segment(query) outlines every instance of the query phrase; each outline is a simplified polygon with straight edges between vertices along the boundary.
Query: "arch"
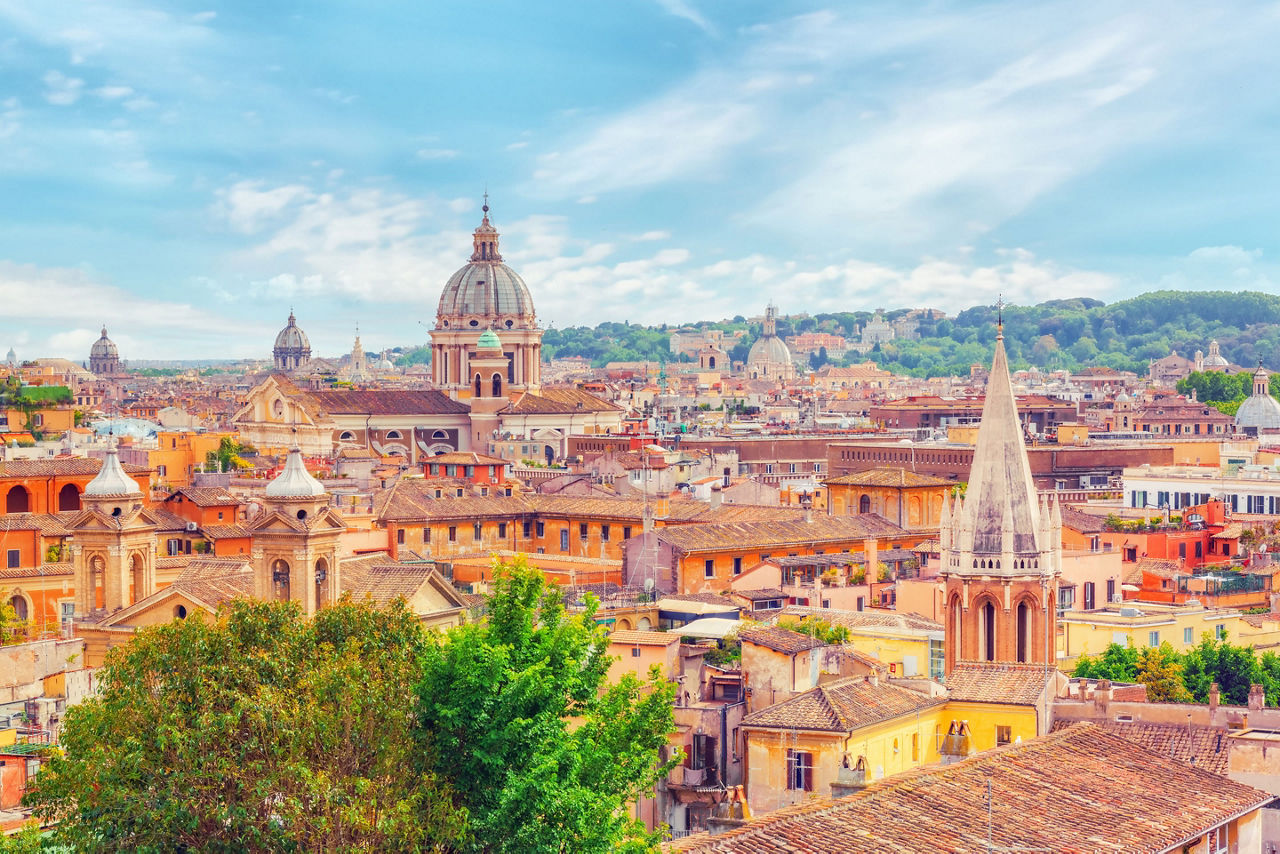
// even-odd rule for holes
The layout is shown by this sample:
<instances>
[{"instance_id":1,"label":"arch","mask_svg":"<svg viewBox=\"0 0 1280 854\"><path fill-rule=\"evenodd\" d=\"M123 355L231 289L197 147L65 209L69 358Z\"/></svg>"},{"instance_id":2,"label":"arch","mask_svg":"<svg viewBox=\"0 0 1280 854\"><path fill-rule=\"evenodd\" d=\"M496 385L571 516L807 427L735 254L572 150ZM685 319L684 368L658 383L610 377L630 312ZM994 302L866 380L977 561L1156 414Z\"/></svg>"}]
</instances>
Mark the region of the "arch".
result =
<instances>
[{"instance_id":1,"label":"arch","mask_svg":"<svg viewBox=\"0 0 1280 854\"><path fill-rule=\"evenodd\" d=\"M329 604L327 592L329 588L328 579L329 565L325 557L320 557L315 564L315 607L317 611Z\"/></svg>"},{"instance_id":2,"label":"arch","mask_svg":"<svg viewBox=\"0 0 1280 854\"><path fill-rule=\"evenodd\" d=\"M482 396L482 382L480 374L478 372L474 378L474 396L478 398Z\"/></svg>"},{"instance_id":3,"label":"arch","mask_svg":"<svg viewBox=\"0 0 1280 854\"><path fill-rule=\"evenodd\" d=\"M500 374L494 373L492 376L492 397L502 397L502 380Z\"/></svg>"},{"instance_id":4,"label":"arch","mask_svg":"<svg viewBox=\"0 0 1280 854\"><path fill-rule=\"evenodd\" d=\"M947 649L951 652L953 659L961 657L963 630L963 615L961 598L959 594L954 594L951 599L950 608L951 618L951 629L953 636L945 640Z\"/></svg>"},{"instance_id":5,"label":"arch","mask_svg":"<svg viewBox=\"0 0 1280 854\"><path fill-rule=\"evenodd\" d=\"M920 496L913 496L909 498L908 509L908 522L913 525L918 525L922 524L922 502Z\"/></svg>"},{"instance_id":6,"label":"arch","mask_svg":"<svg viewBox=\"0 0 1280 854\"><path fill-rule=\"evenodd\" d=\"M647 631L651 630L652 626L651 620L646 616L640 617L637 623L637 630L643 631Z\"/></svg>"},{"instance_id":7,"label":"arch","mask_svg":"<svg viewBox=\"0 0 1280 854\"><path fill-rule=\"evenodd\" d=\"M176 604L173 610L174 619L185 619L187 616L187 610L185 606L181 604Z\"/></svg>"},{"instance_id":8,"label":"arch","mask_svg":"<svg viewBox=\"0 0 1280 854\"><path fill-rule=\"evenodd\" d=\"M716 360L714 356L708 357L708 367L713 369L716 368Z\"/></svg>"},{"instance_id":9,"label":"arch","mask_svg":"<svg viewBox=\"0 0 1280 854\"><path fill-rule=\"evenodd\" d=\"M80 493L75 484L69 483L61 487L58 493L58 511L75 511L81 509Z\"/></svg>"},{"instance_id":10,"label":"arch","mask_svg":"<svg viewBox=\"0 0 1280 854\"><path fill-rule=\"evenodd\" d=\"M447 432L443 430L434 430L431 437L433 439L448 439L449 437Z\"/></svg>"},{"instance_id":11,"label":"arch","mask_svg":"<svg viewBox=\"0 0 1280 854\"><path fill-rule=\"evenodd\" d=\"M1020 663L1026 663L1029 659L1029 631L1030 615L1027 601L1022 601L1017 605L1016 612L1016 660Z\"/></svg>"},{"instance_id":12,"label":"arch","mask_svg":"<svg viewBox=\"0 0 1280 854\"><path fill-rule=\"evenodd\" d=\"M871 513L871 497L867 494L863 494L859 500L859 514Z\"/></svg>"},{"instance_id":13,"label":"arch","mask_svg":"<svg viewBox=\"0 0 1280 854\"><path fill-rule=\"evenodd\" d=\"M131 586L130 604L134 604L146 596L145 585L145 575L144 560L139 553L135 552L129 556L129 578Z\"/></svg>"},{"instance_id":14,"label":"arch","mask_svg":"<svg viewBox=\"0 0 1280 854\"><path fill-rule=\"evenodd\" d=\"M388 430L384 437L388 440L399 440L403 438L401 432L397 430Z\"/></svg>"},{"instance_id":15,"label":"arch","mask_svg":"<svg viewBox=\"0 0 1280 854\"><path fill-rule=\"evenodd\" d=\"M996 604L988 598L983 600L979 605L978 611L979 627L978 637L979 645L979 660L992 662L996 660L997 629L996 622Z\"/></svg>"},{"instance_id":16,"label":"arch","mask_svg":"<svg viewBox=\"0 0 1280 854\"><path fill-rule=\"evenodd\" d=\"M89 588L87 597L90 610L94 610L105 607L105 570L106 566L105 559L99 554L94 554L89 561Z\"/></svg>"},{"instance_id":17,"label":"arch","mask_svg":"<svg viewBox=\"0 0 1280 854\"><path fill-rule=\"evenodd\" d=\"M290 566L284 559L277 559L271 563L271 574L273 599L277 601L288 601L290 597Z\"/></svg>"},{"instance_id":18,"label":"arch","mask_svg":"<svg viewBox=\"0 0 1280 854\"><path fill-rule=\"evenodd\" d=\"M339 441L355 441L355 435L350 431L343 431L339 437Z\"/></svg>"},{"instance_id":19,"label":"arch","mask_svg":"<svg viewBox=\"0 0 1280 854\"><path fill-rule=\"evenodd\" d=\"M615 626L615 630L632 630L632 624L628 618L623 617L618 619Z\"/></svg>"},{"instance_id":20,"label":"arch","mask_svg":"<svg viewBox=\"0 0 1280 854\"><path fill-rule=\"evenodd\" d=\"M13 609L16 619L21 622L27 622L31 617L31 611L26 597L20 593L15 593L10 599L8 605Z\"/></svg>"},{"instance_id":21,"label":"arch","mask_svg":"<svg viewBox=\"0 0 1280 854\"><path fill-rule=\"evenodd\" d=\"M31 493L24 486L18 485L11 488L6 496L6 513L22 513L31 512Z\"/></svg>"}]
</instances>

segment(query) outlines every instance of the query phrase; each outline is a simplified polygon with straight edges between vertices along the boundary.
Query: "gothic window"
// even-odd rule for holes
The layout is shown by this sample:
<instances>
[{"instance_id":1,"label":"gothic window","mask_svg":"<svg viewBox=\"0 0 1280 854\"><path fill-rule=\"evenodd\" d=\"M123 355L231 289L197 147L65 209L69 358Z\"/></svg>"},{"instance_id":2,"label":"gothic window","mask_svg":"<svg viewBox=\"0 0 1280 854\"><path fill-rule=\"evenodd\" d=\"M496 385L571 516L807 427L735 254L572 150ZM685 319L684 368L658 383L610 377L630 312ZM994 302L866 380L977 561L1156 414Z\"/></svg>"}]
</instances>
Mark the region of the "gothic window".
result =
<instances>
[{"instance_id":1,"label":"gothic window","mask_svg":"<svg viewBox=\"0 0 1280 854\"><path fill-rule=\"evenodd\" d=\"M987 601L981 606L979 614L980 618L979 637L981 646L980 659L986 661L994 661L996 645L996 607L991 601Z\"/></svg>"},{"instance_id":2,"label":"gothic window","mask_svg":"<svg viewBox=\"0 0 1280 854\"><path fill-rule=\"evenodd\" d=\"M502 393L502 380L499 374L495 373L492 377L492 397L500 397Z\"/></svg>"},{"instance_id":3,"label":"gothic window","mask_svg":"<svg viewBox=\"0 0 1280 854\"><path fill-rule=\"evenodd\" d=\"M476 373L474 380L474 396L478 398L482 396L482 383L480 375Z\"/></svg>"},{"instance_id":4,"label":"gothic window","mask_svg":"<svg viewBox=\"0 0 1280 854\"><path fill-rule=\"evenodd\" d=\"M273 596L276 601L288 601L290 597L290 568L287 562L282 559L278 559L273 562L271 567Z\"/></svg>"},{"instance_id":5,"label":"gothic window","mask_svg":"<svg viewBox=\"0 0 1280 854\"><path fill-rule=\"evenodd\" d=\"M1029 659L1029 607L1025 601L1018 604L1016 615L1016 630L1017 662L1026 663Z\"/></svg>"},{"instance_id":6,"label":"gothic window","mask_svg":"<svg viewBox=\"0 0 1280 854\"><path fill-rule=\"evenodd\" d=\"M871 499L869 495L863 494L859 500L859 513L864 514L871 512Z\"/></svg>"}]
</instances>

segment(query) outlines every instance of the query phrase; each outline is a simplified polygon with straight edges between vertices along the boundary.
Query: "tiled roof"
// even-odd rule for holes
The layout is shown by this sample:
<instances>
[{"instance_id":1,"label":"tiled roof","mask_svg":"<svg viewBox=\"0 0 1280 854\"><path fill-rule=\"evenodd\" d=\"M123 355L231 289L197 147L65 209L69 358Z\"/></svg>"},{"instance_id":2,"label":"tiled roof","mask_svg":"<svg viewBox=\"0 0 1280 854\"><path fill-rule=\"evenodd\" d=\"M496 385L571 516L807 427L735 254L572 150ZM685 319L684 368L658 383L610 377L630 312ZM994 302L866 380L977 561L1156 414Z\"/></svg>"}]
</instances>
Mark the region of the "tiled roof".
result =
<instances>
[{"instance_id":1,"label":"tiled roof","mask_svg":"<svg viewBox=\"0 0 1280 854\"><path fill-rule=\"evenodd\" d=\"M723 606L728 609L738 609L738 604L725 596L719 594L707 592L699 593L680 593L664 594L661 600L669 600L695 602Z\"/></svg>"},{"instance_id":2,"label":"tiled roof","mask_svg":"<svg viewBox=\"0 0 1280 854\"><path fill-rule=\"evenodd\" d=\"M1140 558L1135 565L1136 569L1145 572L1150 573L1162 578L1173 579L1180 575L1190 574L1175 560L1148 558Z\"/></svg>"},{"instance_id":3,"label":"tiled roof","mask_svg":"<svg viewBox=\"0 0 1280 854\"><path fill-rule=\"evenodd\" d=\"M885 854L892 852L985 851L989 843L1003 850L1036 849L1067 852L1168 850L1270 800L1270 794L1164 757L1090 724L1080 724L1035 740L992 750L955 764L917 769L873 783L859 794L839 800L823 798L779 810L720 836L696 835L669 845L667 850L703 854L780 854L784 852L852 851Z\"/></svg>"},{"instance_id":4,"label":"tiled roof","mask_svg":"<svg viewBox=\"0 0 1280 854\"><path fill-rule=\"evenodd\" d=\"M787 598L787 593L779 588L764 588L766 589L748 590L738 590L732 591L732 595L740 597L752 602Z\"/></svg>"},{"instance_id":5,"label":"tiled roof","mask_svg":"<svg viewBox=\"0 0 1280 854\"><path fill-rule=\"evenodd\" d=\"M687 526L664 527L657 531L658 538L685 553L701 551L784 548L793 545L807 545L815 543L859 541L868 537L889 538L909 536L906 531L875 514L864 514L856 516L815 516L812 520L727 523Z\"/></svg>"},{"instance_id":6,"label":"tiled roof","mask_svg":"<svg viewBox=\"0 0 1280 854\"><path fill-rule=\"evenodd\" d=\"M957 663L946 678L946 686L951 700L1032 705L1039 701L1055 671L1032 665Z\"/></svg>"},{"instance_id":7,"label":"tiled roof","mask_svg":"<svg viewBox=\"0 0 1280 854\"><path fill-rule=\"evenodd\" d=\"M860 676L854 676L819 686L798 696L748 715L742 720L742 727L752 727L846 732L945 703L946 697L931 697L924 693Z\"/></svg>"},{"instance_id":8,"label":"tiled roof","mask_svg":"<svg viewBox=\"0 0 1280 854\"><path fill-rule=\"evenodd\" d=\"M740 630L738 634L739 639L785 654L793 654L806 650L824 646L823 642L811 636L774 626L757 626Z\"/></svg>"},{"instance_id":9,"label":"tiled roof","mask_svg":"<svg viewBox=\"0 0 1280 854\"><path fill-rule=\"evenodd\" d=\"M1064 505L1060 508L1064 526L1080 533L1101 533L1106 530L1104 517L1082 511L1068 505Z\"/></svg>"},{"instance_id":10,"label":"tiled roof","mask_svg":"<svg viewBox=\"0 0 1280 854\"><path fill-rule=\"evenodd\" d=\"M489 465L506 466L509 462L504 459L480 454L473 452L447 452L435 456L423 458L422 462L427 463L474 465Z\"/></svg>"},{"instance_id":11,"label":"tiled roof","mask_svg":"<svg viewBox=\"0 0 1280 854\"><path fill-rule=\"evenodd\" d=\"M562 388L558 389L544 388L538 393L524 392L502 412L513 414L567 414L579 412L621 412L623 408L580 389Z\"/></svg>"},{"instance_id":12,"label":"tiled roof","mask_svg":"<svg viewBox=\"0 0 1280 854\"><path fill-rule=\"evenodd\" d=\"M101 470L102 460L87 458L52 458L54 459L0 461L0 478L14 478L95 475ZM150 471L145 467L128 464L123 465L125 472L141 474Z\"/></svg>"},{"instance_id":13,"label":"tiled roof","mask_svg":"<svg viewBox=\"0 0 1280 854\"><path fill-rule=\"evenodd\" d=\"M1223 776L1228 776L1229 739L1227 731L1221 728L1175 724L1104 721L1095 724L1110 733L1134 742L1153 752ZM1053 732L1070 727L1075 722L1058 720L1053 723Z\"/></svg>"},{"instance_id":14,"label":"tiled roof","mask_svg":"<svg viewBox=\"0 0 1280 854\"><path fill-rule=\"evenodd\" d=\"M36 568L0 568L0 578L16 579L21 578L38 578L54 576L68 576L73 575L73 564L69 562L63 563L46 563Z\"/></svg>"},{"instance_id":15,"label":"tiled roof","mask_svg":"<svg viewBox=\"0 0 1280 854\"><path fill-rule=\"evenodd\" d=\"M791 606L782 610L783 616L813 616L831 623L852 629L867 628L906 629L918 631L940 632L944 629L941 624L915 613L884 611L862 611L839 609L826 609L796 606Z\"/></svg>"},{"instance_id":16,"label":"tiled roof","mask_svg":"<svg viewBox=\"0 0 1280 854\"><path fill-rule=\"evenodd\" d=\"M885 466L848 474L822 482L827 485L843 485L877 487L913 487L954 486L953 482L945 479L908 471L901 468Z\"/></svg>"},{"instance_id":17,"label":"tiled roof","mask_svg":"<svg viewBox=\"0 0 1280 854\"><path fill-rule=\"evenodd\" d=\"M243 502L227 490L216 487L186 487L178 490L175 495L179 494L198 506L204 507L238 505ZM172 496L165 500L172 500Z\"/></svg>"},{"instance_id":18,"label":"tiled roof","mask_svg":"<svg viewBox=\"0 0 1280 854\"><path fill-rule=\"evenodd\" d=\"M680 642L680 634L676 632L661 632L637 630L616 630L609 636L610 644L629 645L668 646Z\"/></svg>"},{"instance_id":19,"label":"tiled roof","mask_svg":"<svg viewBox=\"0 0 1280 854\"><path fill-rule=\"evenodd\" d=\"M213 540L224 539L228 539L245 538L250 536L249 532L244 526L237 524L222 524L220 525L207 525L201 526L201 531L205 537Z\"/></svg>"},{"instance_id":20,"label":"tiled roof","mask_svg":"<svg viewBox=\"0 0 1280 854\"><path fill-rule=\"evenodd\" d=\"M469 407L453 400L441 392L434 390L406 390L383 389L379 390L311 390L301 391L301 396L314 402L320 410L331 415L410 415L433 414L461 414L470 412Z\"/></svg>"},{"instance_id":21,"label":"tiled roof","mask_svg":"<svg viewBox=\"0 0 1280 854\"><path fill-rule=\"evenodd\" d=\"M69 532L61 518L53 514L23 513L0 514L0 531L24 531L31 530L38 531L45 536L68 536Z\"/></svg>"}]
</instances>

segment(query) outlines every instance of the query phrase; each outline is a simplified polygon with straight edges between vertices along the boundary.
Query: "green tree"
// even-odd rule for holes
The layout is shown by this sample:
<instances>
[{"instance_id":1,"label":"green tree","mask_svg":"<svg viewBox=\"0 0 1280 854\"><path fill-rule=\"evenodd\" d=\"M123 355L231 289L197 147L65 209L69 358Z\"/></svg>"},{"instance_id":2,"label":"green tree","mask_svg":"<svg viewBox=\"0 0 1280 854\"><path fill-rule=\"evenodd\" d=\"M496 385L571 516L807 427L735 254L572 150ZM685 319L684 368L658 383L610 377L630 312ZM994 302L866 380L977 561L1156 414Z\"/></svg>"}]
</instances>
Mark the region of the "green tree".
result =
<instances>
[{"instance_id":1,"label":"green tree","mask_svg":"<svg viewBox=\"0 0 1280 854\"><path fill-rule=\"evenodd\" d=\"M651 849L657 842L627 810L628 803L651 789L675 762L662 763L659 752L673 728L674 686L662 680L656 669L645 683L628 674L617 685L605 685L610 662L605 629L594 622L594 603L581 614L567 615L558 589L548 589L540 573L519 562L496 567L488 622L454 628L444 643L427 651L419 696L419 737L426 768L448 783L470 818L474 838L468 850L480 852L595 852Z\"/></svg>"},{"instance_id":2,"label":"green tree","mask_svg":"<svg viewBox=\"0 0 1280 854\"><path fill-rule=\"evenodd\" d=\"M1095 679L1107 679L1119 682L1136 682L1138 655L1138 650L1130 643L1124 646L1113 642L1098 656L1081 655L1073 671L1073 676Z\"/></svg>"},{"instance_id":3,"label":"green tree","mask_svg":"<svg viewBox=\"0 0 1280 854\"><path fill-rule=\"evenodd\" d=\"M1154 702L1188 702L1192 698L1183 681L1183 668L1180 656L1167 641L1156 647L1145 647L1139 652L1135 666L1135 680L1146 686L1148 700Z\"/></svg>"},{"instance_id":4,"label":"green tree","mask_svg":"<svg viewBox=\"0 0 1280 854\"><path fill-rule=\"evenodd\" d=\"M1185 686L1197 702L1207 702L1210 685L1215 682L1219 685L1222 703L1227 704L1243 705L1247 703L1249 690L1252 684L1264 682L1264 675L1254 650L1250 647L1233 645L1228 642L1225 635L1216 639L1205 631L1200 642L1183 656L1183 677Z\"/></svg>"},{"instance_id":5,"label":"green tree","mask_svg":"<svg viewBox=\"0 0 1280 854\"><path fill-rule=\"evenodd\" d=\"M224 436L220 441L217 449L206 454L206 468L212 471L224 472L238 469L249 468L250 464L242 458L245 455L256 451L250 446L242 444L230 437Z\"/></svg>"},{"instance_id":6,"label":"green tree","mask_svg":"<svg viewBox=\"0 0 1280 854\"><path fill-rule=\"evenodd\" d=\"M428 637L402 601L386 609L344 599L311 619L303 618L296 604L235 600L215 619L185 619L140 631L128 644L112 650L99 674L99 694L67 711L61 741L65 755L51 758L25 799L42 821L57 821L55 841L71 850L167 852L172 851L258 851L405 850L457 845L465 822L430 775L406 773L419 749L411 736L413 690Z\"/></svg>"}]
</instances>

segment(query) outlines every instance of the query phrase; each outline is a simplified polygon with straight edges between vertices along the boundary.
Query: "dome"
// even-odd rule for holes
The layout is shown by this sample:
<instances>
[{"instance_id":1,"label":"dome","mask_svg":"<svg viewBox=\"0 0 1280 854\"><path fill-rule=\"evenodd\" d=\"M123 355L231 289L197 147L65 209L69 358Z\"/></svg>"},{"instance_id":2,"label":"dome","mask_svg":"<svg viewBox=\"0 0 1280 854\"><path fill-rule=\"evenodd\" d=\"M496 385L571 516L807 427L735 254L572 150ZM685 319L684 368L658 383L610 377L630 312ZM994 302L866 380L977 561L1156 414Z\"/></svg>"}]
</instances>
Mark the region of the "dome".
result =
<instances>
[{"instance_id":1,"label":"dome","mask_svg":"<svg viewBox=\"0 0 1280 854\"><path fill-rule=\"evenodd\" d=\"M300 449L296 447L290 451L284 470L266 486L265 495L269 498L314 498L325 494L325 487L307 471L303 462Z\"/></svg>"},{"instance_id":2,"label":"dome","mask_svg":"<svg viewBox=\"0 0 1280 854\"><path fill-rule=\"evenodd\" d=\"M391 372L395 370L395 366L389 359L383 358L378 362L376 367L378 371L385 372Z\"/></svg>"},{"instance_id":3,"label":"dome","mask_svg":"<svg viewBox=\"0 0 1280 854\"><path fill-rule=\"evenodd\" d=\"M479 338L476 345L478 350L501 350L501 341L492 329L485 329Z\"/></svg>"},{"instance_id":4,"label":"dome","mask_svg":"<svg viewBox=\"0 0 1280 854\"><path fill-rule=\"evenodd\" d=\"M127 475L119 462L117 448L113 445L109 448L101 470L85 488L83 495L93 497L142 496L138 483Z\"/></svg>"},{"instance_id":5,"label":"dome","mask_svg":"<svg viewBox=\"0 0 1280 854\"><path fill-rule=\"evenodd\" d=\"M1132 402L1132 397L1124 391L1121 391L1115 398L1114 402L1119 403L1127 403Z\"/></svg>"},{"instance_id":6,"label":"dome","mask_svg":"<svg viewBox=\"0 0 1280 854\"><path fill-rule=\"evenodd\" d=\"M92 345L90 354L91 358L118 358L118 350L116 346L107 336L107 330L104 325L101 332L101 337Z\"/></svg>"},{"instance_id":7,"label":"dome","mask_svg":"<svg viewBox=\"0 0 1280 854\"><path fill-rule=\"evenodd\" d=\"M1269 395L1259 395L1255 394L1241 403L1237 411L1235 421L1237 429L1252 428L1259 430L1271 430L1280 429L1280 402Z\"/></svg>"},{"instance_id":8,"label":"dome","mask_svg":"<svg viewBox=\"0 0 1280 854\"><path fill-rule=\"evenodd\" d=\"M291 312L286 326L278 333L274 345L276 349L299 349L310 350L309 340L304 332L297 326L294 314Z\"/></svg>"},{"instance_id":9,"label":"dome","mask_svg":"<svg viewBox=\"0 0 1280 854\"><path fill-rule=\"evenodd\" d=\"M776 336L765 336L758 339L749 350L748 364L768 363L782 365L789 364L792 360L791 353L784 341Z\"/></svg>"},{"instance_id":10,"label":"dome","mask_svg":"<svg viewBox=\"0 0 1280 854\"><path fill-rule=\"evenodd\" d=\"M506 327L534 327L536 318L532 298L522 278L504 263L499 251L498 231L489 223L487 203L481 225L474 231L473 242L474 250L469 262L450 277L440 297L437 313L437 327L461 323L465 327L483 325L483 319L502 321Z\"/></svg>"}]
</instances>

